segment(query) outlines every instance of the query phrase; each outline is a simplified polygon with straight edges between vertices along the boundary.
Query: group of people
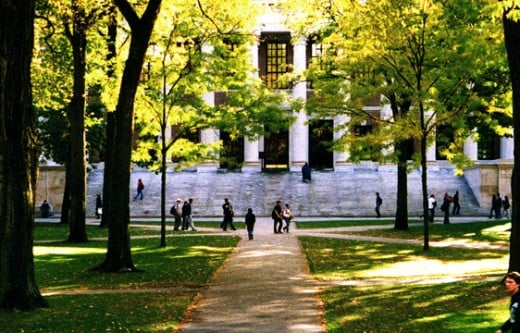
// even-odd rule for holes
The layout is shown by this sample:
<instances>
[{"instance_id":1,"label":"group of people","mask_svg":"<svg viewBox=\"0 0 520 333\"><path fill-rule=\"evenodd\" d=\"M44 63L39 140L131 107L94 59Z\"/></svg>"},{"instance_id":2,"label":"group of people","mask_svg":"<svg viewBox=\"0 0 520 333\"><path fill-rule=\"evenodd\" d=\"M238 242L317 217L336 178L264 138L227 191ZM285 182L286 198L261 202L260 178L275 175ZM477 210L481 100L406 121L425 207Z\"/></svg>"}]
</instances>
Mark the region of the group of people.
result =
<instances>
[{"instance_id":1,"label":"group of people","mask_svg":"<svg viewBox=\"0 0 520 333\"><path fill-rule=\"evenodd\" d=\"M280 234L284 232L289 233L290 225L291 221L294 219L294 215L291 210L291 206L287 203L283 209L282 206L282 202L278 200L272 211L272 216L275 234ZM226 232L228 227L233 230L237 230L233 223L233 220L235 213L232 205L228 198L224 198L224 204L222 205L223 213L223 220L221 223L220 228ZM253 208L248 208L245 218L245 222L249 240L254 240L254 226L256 222L256 216L253 212ZM283 223L285 220L285 226Z\"/></svg>"},{"instance_id":2,"label":"group of people","mask_svg":"<svg viewBox=\"0 0 520 333\"><path fill-rule=\"evenodd\" d=\"M220 226L223 231L227 231L228 226L233 230L237 230L233 223L233 219L235 214L234 208L228 198L224 198L224 204L222 205L223 213L223 220ZM253 208L248 208L247 212L245 216L245 222L249 240L253 240L254 236L254 226L256 222L256 216L253 212Z\"/></svg>"},{"instance_id":3,"label":"group of people","mask_svg":"<svg viewBox=\"0 0 520 333\"><path fill-rule=\"evenodd\" d=\"M273 209L271 216L273 220L273 228L275 234L280 234L284 232L289 233L290 224L295 215L291 212L291 208L290 204L286 203L284 208L282 208L282 202L278 199ZM286 222L284 227L283 222Z\"/></svg>"},{"instance_id":4,"label":"group of people","mask_svg":"<svg viewBox=\"0 0 520 333\"><path fill-rule=\"evenodd\" d=\"M495 219L499 219L503 216L504 216L509 219L509 210L511 206L510 203L508 196L504 196L503 200L500 195L500 193L495 193L497 194L493 194L492 199L491 207L490 211L489 218L495 217Z\"/></svg>"},{"instance_id":5,"label":"group of people","mask_svg":"<svg viewBox=\"0 0 520 333\"><path fill-rule=\"evenodd\" d=\"M461 208L459 199L460 195L458 189L452 197L446 192L444 195L442 203L440 207L444 217L443 222L445 224L451 224L449 219L450 215L450 206L453 202L453 207L451 215L455 216L460 214L460 208ZM429 214L428 218L429 222L433 223L435 215L435 210L437 206L437 202L434 194L431 194L428 200L428 210Z\"/></svg>"},{"instance_id":6,"label":"group of people","mask_svg":"<svg viewBox=\"0 0 520 333\"><path fill-rule=\"evenodd\" d=\"M192 231L198 231L195 227L193 222L192 207L193 200L191 197L183 202L182 198L177 198L175 204L170 208L170 212L174 217L174 231L187 231L191 228Z\"/></svg>"}]
</instances>

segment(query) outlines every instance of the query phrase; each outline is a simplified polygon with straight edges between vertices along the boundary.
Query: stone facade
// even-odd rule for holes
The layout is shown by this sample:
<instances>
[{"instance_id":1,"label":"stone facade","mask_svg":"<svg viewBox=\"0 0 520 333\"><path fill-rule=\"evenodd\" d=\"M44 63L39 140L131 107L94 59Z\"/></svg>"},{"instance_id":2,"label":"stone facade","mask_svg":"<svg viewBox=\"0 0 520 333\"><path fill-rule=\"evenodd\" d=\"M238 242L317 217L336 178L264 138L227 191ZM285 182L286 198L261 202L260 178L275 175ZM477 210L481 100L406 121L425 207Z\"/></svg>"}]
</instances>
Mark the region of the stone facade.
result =
<instances>
[{"instance_id":1,"label":"stone facade","mask_svg":"<svg viewBox=\"0 0 520 333\"><path fill-rule=\"evenodd\" d=\"M194 214L200 216L220 216L223 197L228 197L235 207L239 218L251 206L259 216L269 216L275 201L279 199L291 203L295 213L306 216L374 216L375 192L380 192L384 201L381 211L384 216L393 216L396 208L397 174L395 166L368 162L358 165L350 165L346 172L322 171L313 171L311 184L302 182L301 171L272 173L250 172L227 172L223 171L209 172L186 171L182 172L168 171L167 176L167 211L177 197L194 199ZM512 168L512 163L500 161L481 163L465 171L464 176L455 176L453 167L447 162L440 161L428 173L428 190L440 199L446 191L452 195L457 189L461 195L462 215L486 215L489 211L492 194L498 192L511 198L510 184ZM133 170L130 188L130 212L133 217L156 217L160 215L160 176L146 170L137 168ZM60 167L41 167L37 193L37 205L46 197L52 205L55 212L60 212L64 185L64 169ZM418 168L408 174L408 207L410 216L418 216L421 212L421 174ZM87 180L87 216L94 216L95 195L102 194L103 180L103 164L90 171ZM132 201L137 181L140 177L146 185L144 200Z\"/></svg>"}]
</instances>

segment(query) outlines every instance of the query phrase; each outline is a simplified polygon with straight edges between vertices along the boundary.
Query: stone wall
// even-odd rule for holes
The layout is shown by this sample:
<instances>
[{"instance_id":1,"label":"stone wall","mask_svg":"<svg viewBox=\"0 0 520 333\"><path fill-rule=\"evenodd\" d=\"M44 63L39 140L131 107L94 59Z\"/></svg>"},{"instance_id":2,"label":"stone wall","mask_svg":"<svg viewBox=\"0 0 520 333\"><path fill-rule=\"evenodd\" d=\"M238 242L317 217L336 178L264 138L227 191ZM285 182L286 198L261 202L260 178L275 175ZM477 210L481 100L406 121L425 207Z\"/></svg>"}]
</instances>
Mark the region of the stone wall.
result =
<instances>
[{"instance_id":1,"label":"stone wall","mask_svg":"<svg viewBox=\"0 0 520 333\"><path fill-rule=\"evenodd\" d=\"M378 168L371 164L369 168L363 168L363 165L353 165L350 172L313 172L313 181L309 184L302 182L300 172L263 173L257 172L197 172L193 170L181 172L168 171L166 185L167 195L166 206L167 212L177 197L184 199L194 198L193 210L197 216L220 216L224 197L229 197L240 217L251 206L259 216L269 216L273 205L278 199L292 204L294 211L306 216L374 216L375 192L380 192L384 202L381 210L383 215L392 217L396 210L397 174L395 166L384 165ZM498 191L503 195L510 195L511 162L499 164L486 162L466 170L464 176L455 176L453 167L443 162L429 168L428 177L429 194L435 194L439 201L445 192L452 194L457 190L461 193L462 215L483 215L488 213L492 194ZM130 216L156 217L160 215L160 176L146 170L135 168L132 173L130 188ZM60 167L41 167L37 193L37 205L45 198L52 204L55 212L60 212L64 185L64 169ZM408 208L410 216L421 215L422 199L420 169L410 171L408 178ZM90 170L87 180L87 216L93 216L95 196L102 193L103 181L103 165L99 164L95 169ZM145 183L144 200L131 201L135 193L136 182L140 177Z\"/></svg>"}]
</instances>

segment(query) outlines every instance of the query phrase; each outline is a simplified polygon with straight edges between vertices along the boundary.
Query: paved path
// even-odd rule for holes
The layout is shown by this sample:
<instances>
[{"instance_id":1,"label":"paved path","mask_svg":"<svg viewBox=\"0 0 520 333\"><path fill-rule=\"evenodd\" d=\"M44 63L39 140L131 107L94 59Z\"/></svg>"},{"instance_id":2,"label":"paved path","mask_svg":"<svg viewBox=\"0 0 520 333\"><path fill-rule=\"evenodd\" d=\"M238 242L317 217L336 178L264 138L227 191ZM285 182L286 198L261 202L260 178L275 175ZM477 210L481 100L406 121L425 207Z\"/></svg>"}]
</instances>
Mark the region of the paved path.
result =
<instances>
[{"instance_id":1,"label":"paved path","mask_svg":"<svg viewBox=\"0 0 520 333\"><path fill-rule=\"evenodd\" d=\"M185 333L226 332L273 332L282 333L287 332L302 333L325 332L320 303L318 285L310 277L307 264L302 253L296 236L289 234L273 234L272 220L267 218L258 218L255 228L255 240L248 241L244 229L233 232L243 237L236 248L210 282L209 287L203 291L201 296L193 305L191 310L177 331Z\"/></svg>"}]
</instances>

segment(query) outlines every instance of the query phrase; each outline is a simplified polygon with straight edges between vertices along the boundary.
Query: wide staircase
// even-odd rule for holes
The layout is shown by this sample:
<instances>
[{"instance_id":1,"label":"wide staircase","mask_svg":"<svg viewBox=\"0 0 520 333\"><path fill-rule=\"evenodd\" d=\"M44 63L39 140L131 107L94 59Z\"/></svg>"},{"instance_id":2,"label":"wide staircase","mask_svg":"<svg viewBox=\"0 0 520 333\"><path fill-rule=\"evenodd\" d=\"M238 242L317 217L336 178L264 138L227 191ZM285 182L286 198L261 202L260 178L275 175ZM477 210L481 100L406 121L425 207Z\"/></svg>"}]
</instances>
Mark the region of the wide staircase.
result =
<instances>
[{"instance_id":1,"label":"wide staircase","mask_svg":"<svg viewBox=\"0 0 520 333\"><path fill-rule=\"evenodd\" d=\"M241 219L250 206L258 216L270 216L272 208L277 200L290 204L296 215L307 216L374 216L375 192L380 192L383 202L381 212L383 216L394 216L396 209L397 183L396 167L385 167L377 170L355 166L347 172L326 172L312 171L312 182L304 183L300 172L263 173L229 172L175 172L171 171L167 172L166 190L167 194L166 205L167 213L177 197L186 200L193 197L193 213L197 216L221 216L223 199L227 197L234 206L237 218ZM428 194L435 194L440 206L445 191L452 195L458 190L460 194L461 215L483 215L489 211L489 207L480 207L464 177L454 175L453 168L438 168L428 171ZM160 175L141 169L133 169L130 190L130 212L132 217L160 217ZM420 170L417 169L408 174L408 208L410 216L419 216L422 212L422 190ZM103 169L95 169L89 173L88 182L87 215L94 215L95 194L102 194ZM136 183L139 178L143 180L145 187L143 200L132 200L136 192ZM103 197L104 201L111 199Z\"/></svg>"}]
</instances>

